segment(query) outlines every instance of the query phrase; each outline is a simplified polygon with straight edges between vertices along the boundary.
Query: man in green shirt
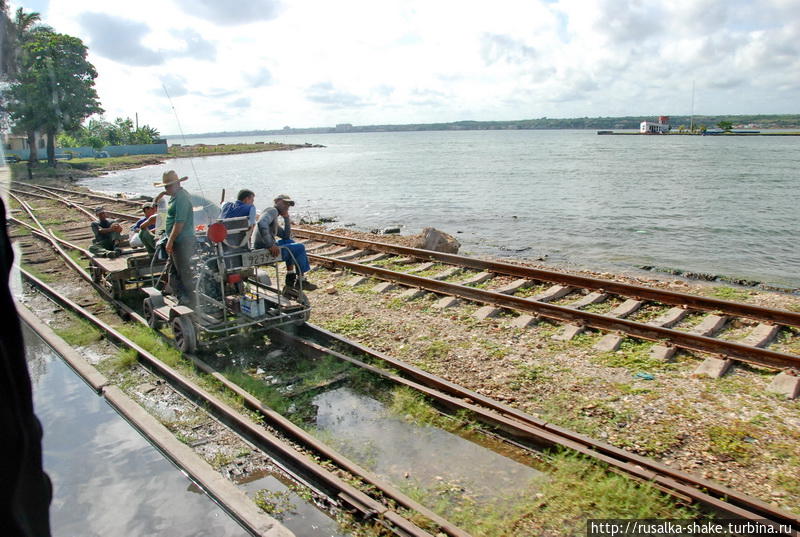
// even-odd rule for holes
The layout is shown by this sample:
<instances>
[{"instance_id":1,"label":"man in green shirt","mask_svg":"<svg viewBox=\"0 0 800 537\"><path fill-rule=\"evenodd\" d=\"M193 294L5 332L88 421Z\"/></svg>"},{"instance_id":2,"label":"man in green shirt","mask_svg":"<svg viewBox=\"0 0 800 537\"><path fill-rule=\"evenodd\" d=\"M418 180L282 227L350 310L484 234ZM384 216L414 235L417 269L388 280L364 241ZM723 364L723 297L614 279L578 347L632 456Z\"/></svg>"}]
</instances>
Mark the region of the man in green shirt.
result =
<instances>
[{"instance_id":1,"label":"man in green shirt","mask_svg":"<svg viewBox=\"0 0 800 537\"><path fill-rule=\"evenodd\" d=\"M196 240L194 231L193 208L188 191L181 187L180 183L188 179L188 177L179 178L175 171L171 170L163 174L161 183L155 183L154 186L163 187L166 194L171 197L168 207L166 222L166 250L169 255L169 285L180 304L194 307L194 277L191 262Z\"/></svg>"}]
</instances>

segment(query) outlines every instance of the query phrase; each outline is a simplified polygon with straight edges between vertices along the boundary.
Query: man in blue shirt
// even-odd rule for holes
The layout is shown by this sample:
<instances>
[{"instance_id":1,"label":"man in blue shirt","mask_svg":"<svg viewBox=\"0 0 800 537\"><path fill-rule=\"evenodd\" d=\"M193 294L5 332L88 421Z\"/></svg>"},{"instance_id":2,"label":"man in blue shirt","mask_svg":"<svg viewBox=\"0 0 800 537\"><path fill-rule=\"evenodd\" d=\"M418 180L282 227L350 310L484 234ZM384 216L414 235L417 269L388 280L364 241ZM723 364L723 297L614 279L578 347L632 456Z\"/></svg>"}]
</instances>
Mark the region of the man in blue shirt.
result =
<instances>
[{"instance_id":1,"label":"man in blue shirt","mask_svg":"<svg viewBox=\"0 0 800 537\"><path fill-rule=\"evenodd\" d=\"M145 247L150 256L155 252L155 238L153 234L156 227L156 207L154 203L149 202L142 205L142 209L144 216L137 221L131 229L131 235L138 233L140 240Z\"/></svg>"},{"instance_id":2,"label":"man in blue shirt","mask_svg":"<svg viewBox=\"0 0 800 537\"><path fill-rule=\"evenodd\" d=\"M254 204L255 193L246 189L241 189L237 196L237 201L223 204L219 218L223 219L248 216L248 229L238 247L243 247L247 246L256 224L256 210Z\"/></svg>"}]
</instances>

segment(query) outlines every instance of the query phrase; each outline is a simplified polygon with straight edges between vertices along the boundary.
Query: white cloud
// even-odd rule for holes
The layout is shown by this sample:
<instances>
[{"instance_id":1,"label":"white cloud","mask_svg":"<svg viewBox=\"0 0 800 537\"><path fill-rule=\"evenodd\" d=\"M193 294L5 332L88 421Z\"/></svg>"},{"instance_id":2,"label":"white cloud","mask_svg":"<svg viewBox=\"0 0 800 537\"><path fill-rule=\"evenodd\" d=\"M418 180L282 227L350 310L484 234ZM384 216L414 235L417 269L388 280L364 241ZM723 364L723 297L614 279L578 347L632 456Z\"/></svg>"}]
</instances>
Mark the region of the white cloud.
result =
<instances>
[{"instance_id":1,"label":"white cloud","mask_svg":"<svg viewBox=\"0 0 800 537\"><path fill-rule=\"evenodd\" d=\"M344 122L364 124L612 115L688 113L692 79L697 81L697 113L793 113L800 84L800 3L792 0L674 0L663 4L637 0L557 1L497 0L489 5L452 0L349 0L245 1L229 4L206 0L141 0L136 3L110 3L97 0L51 0L43 19L59 31L82 37L90 46L90 59L99 70L98 89L107 116L138 114L163 132L176 132L176 121L161 85L166 85L186 132L331 125Z\"/></svg>"}]
</instances>

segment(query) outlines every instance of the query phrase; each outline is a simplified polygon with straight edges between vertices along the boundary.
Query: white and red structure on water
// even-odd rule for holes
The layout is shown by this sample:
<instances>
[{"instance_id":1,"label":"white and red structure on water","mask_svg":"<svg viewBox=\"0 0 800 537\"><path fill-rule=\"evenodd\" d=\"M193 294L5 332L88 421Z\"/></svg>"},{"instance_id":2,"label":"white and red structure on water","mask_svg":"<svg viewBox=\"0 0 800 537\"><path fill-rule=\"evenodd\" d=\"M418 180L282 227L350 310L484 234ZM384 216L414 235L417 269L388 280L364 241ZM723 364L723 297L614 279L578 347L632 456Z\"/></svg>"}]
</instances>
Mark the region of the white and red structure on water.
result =
<instances>
[{"instance_id":1,"label":"white and red structure on water","mask_svg":"<svg viewBox=\"0 0 800 537\"><path fill-rule=\"evenodd\" d=\"M659 116L658 122L654 122L642 121L640 124L640 133L645 134L663 134L669 132L671 128L669 124L669 116Z\"/></svg>"}]
</instances>

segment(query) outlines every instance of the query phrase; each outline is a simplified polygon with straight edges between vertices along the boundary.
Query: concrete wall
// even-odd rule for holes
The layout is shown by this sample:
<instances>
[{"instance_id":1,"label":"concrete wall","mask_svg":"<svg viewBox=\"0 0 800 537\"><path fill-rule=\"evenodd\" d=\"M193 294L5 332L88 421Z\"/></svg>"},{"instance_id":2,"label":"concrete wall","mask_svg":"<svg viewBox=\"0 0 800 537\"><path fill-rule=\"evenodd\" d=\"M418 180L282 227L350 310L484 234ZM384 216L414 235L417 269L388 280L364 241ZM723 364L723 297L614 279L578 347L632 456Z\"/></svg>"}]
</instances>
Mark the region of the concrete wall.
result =
<instances>
[{"instance_id":1,"label":"concrete wall","mask_svg":"<svg viewBox=\"0 0 800 537\"><path fill-rule=\"evenodd\" d=\"M131 155L150 154L167 154L167 143L161 143L159 144L109 146L104 147L101 151L105 151L110 157ZM95 157L96 151L90 147L79 147L77 148L56 148L56 154L57 158L61 158L69 152L73 153L75 158L86 158ZM7 157L15 155L22 160L27 160L29 157L29 149L20 149L18 150L5 151ZM39 149L38 155L39 159L43 160L47 158L46 149Z\"/></svg>"}]
</instances>

